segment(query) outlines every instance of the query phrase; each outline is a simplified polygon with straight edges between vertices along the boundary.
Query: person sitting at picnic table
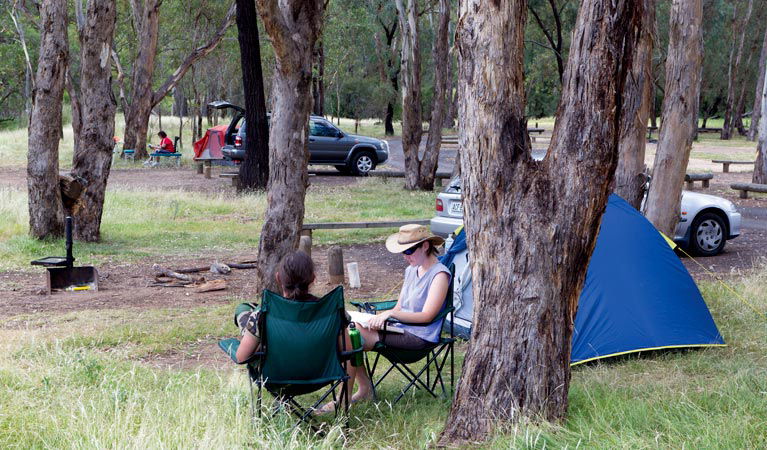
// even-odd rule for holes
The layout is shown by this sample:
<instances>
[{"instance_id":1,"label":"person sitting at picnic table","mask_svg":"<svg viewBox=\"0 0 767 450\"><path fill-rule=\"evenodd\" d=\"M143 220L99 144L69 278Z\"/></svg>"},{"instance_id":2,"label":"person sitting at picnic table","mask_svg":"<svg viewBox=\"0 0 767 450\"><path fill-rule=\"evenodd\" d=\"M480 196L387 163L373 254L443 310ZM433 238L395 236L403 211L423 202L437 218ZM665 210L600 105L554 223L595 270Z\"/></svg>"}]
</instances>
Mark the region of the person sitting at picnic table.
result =
<instances>
[{"instance_id":1,"label":"person sitting at picnic table","mask_svg":"<svg viewBox=\"0 0 767 450\"><path fill-rule=\"evenodd\" d=\"M175 149L172 141L162 129L157 133L161 140L159 145L149 145L149 148L153 150L153 152L158 153L175 153ZM143 164L156 166L158 162L154 160L154 157L150 156L150 158Z\"/></svg>"},{"instance_id":2,"label":"person sitting at picnic table","mask_svg":"<svg viewBox=\"0 0 767 450\"><path fill-rule=\"evenodd\" d=\"M378 341L384 340L388 347L417 350L425 348L439 341L442 326L441 322L423 326L402 324L397 327L404 329L404 333L390 333L383 331L387 319L391 318L413 324L429 324L443 308L450 282L450 270L437 259L437 248L444 244L444 238L432 234L425 225L410 224L403 226L386 240L386 249L392 253L401 253L404 259L409 265L405 270L404 279L397 303L393 309L381 312L368 321L367 328L359 324L356 325L363 338L363 350L368 351L372 350ZM356 370L355 376L360 385L352 397L352 403L372 398L373 392L372 383L366 370Z\"/></svg>"}]
</instances>

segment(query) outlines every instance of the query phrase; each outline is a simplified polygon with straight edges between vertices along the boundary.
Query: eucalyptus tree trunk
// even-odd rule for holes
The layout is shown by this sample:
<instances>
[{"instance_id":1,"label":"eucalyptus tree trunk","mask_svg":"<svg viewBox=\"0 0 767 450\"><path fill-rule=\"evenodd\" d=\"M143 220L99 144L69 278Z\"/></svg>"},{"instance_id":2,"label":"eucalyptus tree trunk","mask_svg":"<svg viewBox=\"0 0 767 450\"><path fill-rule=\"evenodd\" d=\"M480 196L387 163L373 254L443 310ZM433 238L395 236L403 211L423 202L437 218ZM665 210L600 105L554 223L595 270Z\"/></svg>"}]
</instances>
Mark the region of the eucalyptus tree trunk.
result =
<instances>
[{"instance_id":1,"label":"eucalyptus tree trunk","mask_svg":"<svg viewBox=\"0 0 767 450\"><path fill-rule=\"evenodd\" d=\"M615 176L614 192L625 200L635 208L639 209L643 198L646 179L644 171L645 167L645 150L647 126L652 100L652 59L655 31L655 0L643 0L644 17L642 21L644 25L631 70L630 75L626 81L624 88L619 140L619 156Z\"/></svg>"},{"instance_id":2,"label":"eucalyptus tree trunk","mask_svg":"<svg viewBox=\"0 0 767 450\"><path fill-rule=\"evenodd\" d=\"M133 71L131 97L125 116L125 126L124 149L135 149L135 157L142 158L147 156L146 148L148 124L152 107L152 85L158 41L159 29L159 9L162 0L130 0L138 38L138 51L136 59L133 63Z\"/></svg>"},{"instance_id":3,"label":"eucalyptus tree trunk","mask_svg":"<svg viewBox=\"0 0 767 450\"><path fill-rule=\"evenodd\" d=\"M726 140L730 139L732 135L733 117L733 111L735 107L736 99L736 92L740 69L740 65L746 33L745 32L753 7L753 0L748 0L746 15L739 19L737 5L733 13L733 20L732 35L733 41L729 57L728 70L728 87L722 131L720 135L721 139Z\"/></svg>"},{"instance_id":4,"label":"eucalyptus tree trunk","mask_svg":"<svg viewBox=\"0 0 767 450\"><path fill-rule=\"evenodd\" d=\"M62 115L62 105L68 57L67 22L67 2L63 0L44 1L40 6L40 39L37 72L35 77L32 107L28 132L28 158L27 167L29 230L32 237L39 239L63 236L63 221L62 200L59 185L59 156L58 152Z\"/></svg>"},{"instance_id":5,"label":"eucalyptus tree trunk","mask_svg":"<svg viewBox=\"0 0 767 450\"><path fill-rule=\"evenodd\" d=\"M681 192L697 123L697 117L701 82L702 44L702 15L701 0L674 0L671 5L669 31L669 43L666 63L665 92L662 110L662 120L658 144L653 166L652 178L645 205L645 215L657 229L668 236L672 236L679 219Z\"/></svg>"},{"instance_id":6,"label":"eucalyptus tree trunk","mask_svg":"<svg viewBox=\"0 0 767 450\"><path fill-rule=\"evenodd\" d=\"M434 93L432 103L432 110L425 151L422 158L418 163L419 168L418 187L424 190L433 190L434 184L434 179L437 169L442 133L442 127L446 110L446 93L449 82L448 71L449 67L448 50L448 28L450 20L450 0L439 0L438 7L438 18L433 47L434 73Z\"/></svg>"},{"instance_id":7,"label":"eucalyptus tree trunk","mask_svg":"<svg viewBox=\"0 0 767 450\"><path fill-rule=\"evenodd\" d=\"M753 141L757 139L759 135L759 125L761 116L762 102L762 95L765 78L765 67L767 59L767 27L765 30L759 63L758 74L754 97L754 101L749 130L749 140Z\"/></svg>"},{"instance_id":8,"label":"eucalyptus tree trunk","mask_svg":"<svg viewBox=\"0 0 767 450\"><path fill-rule=\"evenodd\" d=\"M80 92L79 96L81 120L78 144L74 152L72 174L86 181L86 188L72 212L75 224L74 234L77 239L85 241L98 241L100 237L100 228L106 188L111 166L115 123L116 100L112 92L110 56L116 21L116 0L88 1L85 21L80 32L81 49L80 56Z\"/></svg>"},{"instance_id":9,"label":"eucalyptus tree trunk","mask_svg":"<svg viewBox=\"0 0 767 450\"><path fill-rule=\"evenodd\" d=\"M247 190L266 189L269 176L269 146L268 137L269 133L266 110L260 51L260 41L257 20L257 13L254 0L237 0L237 22L238 34L245 101L245 117L248 128L249 138L247 144L246 157L239 169L240 189Z\"/></svg>"},{"instance_id":10,"label":"eucalyptus tree trunk","mask_svg":"<svg viewBox=\"0 0 767 450\"><path fill-rule=\"evenodd\" d=\"M267 208L261 233L258 252L258 281L262 287L276 288L274 273L282 256L297 247L303 222L305 193L308 182L307 164L309 158L308 147L308 121L312 106L311 88L312 74L312 52L321 29L324 7L324 0L257 0L257 8L273 47L276 61L273 84L273 97L269 145L269 179L267 191Z\"/></svg>"},{"instance_id":11,"label":"eucalyptus tree trunk","mask_svg":"<svg viewBox=\"0 0 767 450\"><path fill-rule=\"evenodd\" d=\"M401 80L402 102L402 147L404 155L405 175L405 189L412 190L420 188L420 172L419 149L423 132L422 127L421 93L420 57L417 4L417 0L396 0L401 38Z\"/></svg>"},{"instance_id":12,"label":"eucalyptus tree trunk","mask_svg":"<svg viewBox=\"0 0 767 450\"><path fill-rule=\"evenodd\" d=\"M560 420L566 415L570 373L570 347L577 302L608 195L618 156L618 137L624 81L630 69L641 26L641 1L582 0L564 78L563 93L549 150L542 161L533 160L526 128L523 69L526 4L525 0L466 0L461 3L458 23L460 136L466 226L475 292L475 313L471 337L456 397L439 445L455 445L484 440L505 423L527 420Z\"/></svg>"},{"instance_id":13,"label":"eucalyptus tree trunk","mask_svg":"<svg viewBox=\"0 0 767 450\"><path fill-rule=\"evenodd\" d=\"M758 139L757 154L754 171L752 177L752 183L767 184L767 120L762 120L759 122ZM767 83L763 83L762 91L759 97L761 103L760 108L762 117L767 117ZM767 73L763 72L761 76L767 79Z\"/></svg>"}]
</instances>

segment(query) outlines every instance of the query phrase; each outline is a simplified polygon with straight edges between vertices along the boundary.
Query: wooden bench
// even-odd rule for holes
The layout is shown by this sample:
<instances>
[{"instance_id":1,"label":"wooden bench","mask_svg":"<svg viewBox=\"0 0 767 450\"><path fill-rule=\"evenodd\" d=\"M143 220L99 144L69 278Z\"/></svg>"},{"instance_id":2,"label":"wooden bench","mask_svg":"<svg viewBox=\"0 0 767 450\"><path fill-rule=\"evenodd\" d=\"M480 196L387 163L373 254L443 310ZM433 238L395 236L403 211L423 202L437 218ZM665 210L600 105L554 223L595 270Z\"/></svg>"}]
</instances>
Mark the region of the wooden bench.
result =
<instances>
[{"instance_id":1,"label":"wooden bench","mask_svg":"<svg viewBox=\"0 0 767 450\"><path fill-rule=\"evenodd\" d=\"M695 181L702 181L702 188L709 188L709 181L715 177L712 173L699 173L697 174L685 174L685 181L687 184L687 189L693 189Z\"/></svg>"},{"instance_id":2,"label":"wooden bench","mask_svg":"<svg viewBox=\"0 0 767 450\"><path fill-rule=\"evenodd\" d=\"M239 173L237 172L225 172L227 173L222 173L218 176L221 178L230 178L232 187L238 188L240 184L239 177Z\"/></svg>"},{"instance_id":3,"label":"wooden bench","mask_svg":"<svg viewBox=\"0 0 767 450\"><path fill-rule=\"evenodd\" d=\"M420 219L412 220L400 221L359 222L338 222L316 223L305 223L302 227L302 235L309 236L312 237L312 230L328 230L349 229L372 228L397 228L407 224L413 224L430 225L430 219Z\"/></svg>"},{"instance_id":4,"label":"wooden bench","mask_svg":"<svg viewBox=\"0 0 767 450\"><path fill-rule=\"evenodd\" d=\"M458 145L459 139L457 135L445 135L447 136L442 136L441 140L441 144L454 145ZM540 135L545 132L545 129L535 127L537 128L527 128L528 133L532 135L532 134L536 133ZM532 142L535 142L536 137L532 136L531 137Z\"/></svg>"},{"instance_id":5,"label":"wooden bench","mask_svg":"<svg viewBox=\"0 0 767 450\"><path fill-rule=\"evenodd\" d=\"M767 184L743 183L734 183L730 185L731 189L739 191L739 197L743 199L748 199L748 192L767 193Z\"/></svg>"},{"instance_id":6,"label":"wooden bench","mask_svg":"<svg viewBox=\"0 0 767 450\"><path fill-rule=\"evenodd\" d=\"M135 162L135 150L131 149L125 149L121 152L126 160L130 159L133 162Z\"/></svg>"},{"instance_id":7,"label":"wooden bench","mask_svg":"<svg viewBox=\"0 0 767 450\"><path fill-rule=\"evenodd\" d=\"M712 160L712 163L719 164L719 163L723 164L723 173L728 173L729 171L729 166L732 164L751 164L751 165L755 163L754 161L746 161L724 160Z\"/></svg>"},{"instance_id":8,"label":"wooden bench","mask_svg":"<svg viewBox=\"0 0 767 450\"><path fill-rule=\"evenodd\" d=\"M405 178L405 172L399 171L382 171L374 170L369 172L368 171L368 176L389 178ZM451 172L437 172L435 175L435 185L439 187L442 186L442 179L449 179L453 176Z\"/></svg>"}]
</instances>

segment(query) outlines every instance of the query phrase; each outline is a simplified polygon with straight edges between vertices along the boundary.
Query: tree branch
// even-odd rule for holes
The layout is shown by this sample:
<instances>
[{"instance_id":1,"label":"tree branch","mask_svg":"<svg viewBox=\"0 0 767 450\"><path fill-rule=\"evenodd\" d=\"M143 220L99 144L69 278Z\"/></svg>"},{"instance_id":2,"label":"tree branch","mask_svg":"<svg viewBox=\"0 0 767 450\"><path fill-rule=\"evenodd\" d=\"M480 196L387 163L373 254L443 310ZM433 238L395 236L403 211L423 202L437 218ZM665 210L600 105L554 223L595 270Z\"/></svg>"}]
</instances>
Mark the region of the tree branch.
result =
<instances>
[{"instance_id":1,"label":"tree branch","mask_svg":"<svg viewBox=\"0 0 767 450\"><path fill-rule=\"evenodd\" d=\"M528 10L532 13L535 20L537 24L549 42L552 50L556 51L556 47L553 38L544 25L541 19L534 8L530 5L528 5Z\"/></svg>"},{"instance_id":2,"label":"tree branch","mask_svg":"<svg viewBox=\"0 0 767 450\"><path fill-rule=\"evenodd\" d=\"M127 100L125 94L125 87L124 83L125 75L119 60L119 56L114 48L113 48L111 53L114 64L118 74L116 80L119 90L120 101L123 111L127 111L128 107Z\"/></svg>"},{"instance_id":3,"label":"tree branch","mask_svg":"<svg viewBox=\"0 0 767 450\"><path fill-rule=\"evenodd\" d=\"M206 45L196 48L182 63L175 71L152 96L152 107L156 106L180 81L193 64L213 51L223 38L227 29L234 21L236 10L236 4L233 1L222 24Z\"/></svg>"}]
</instances>

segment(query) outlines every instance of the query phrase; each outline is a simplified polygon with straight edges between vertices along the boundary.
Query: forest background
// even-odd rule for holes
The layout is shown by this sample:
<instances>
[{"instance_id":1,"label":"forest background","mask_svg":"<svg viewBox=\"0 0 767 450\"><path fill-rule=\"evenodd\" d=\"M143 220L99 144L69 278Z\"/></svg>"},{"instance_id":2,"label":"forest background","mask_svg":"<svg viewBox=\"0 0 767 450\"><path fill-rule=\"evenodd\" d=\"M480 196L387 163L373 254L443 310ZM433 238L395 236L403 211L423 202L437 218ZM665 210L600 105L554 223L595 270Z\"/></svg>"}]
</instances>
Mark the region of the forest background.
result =
<instances>
[{"instance_id":1,"label":"forest background","mask_svg":"<svg viewBox=\"0 0 767 450\"><path fill-rule=\"evenodd\" d=\"M321 39L316 49L313 90L316 114L356 119L377 118L389 125L402 117L399 87L400 60L400 39L395 2L383 0L329 0ZM747 0L705 0L703 29L704 51L699 115L701 127L706 127L710 118L723 118L729 109L733 118L723 125L746 134L741 120L752 112L759 74L764 72L764 40L767 10L756 8L748 15ZM578 4L575 0L530 0L525 39L526 112L530 120L554 115L560 96L560 78L567 57ZM205 107L211 101L223 99L244 106L241 68L236 26L230 26L222 40L211 53L194 64L179 83L152 111L157 118L170 115L192 118L192 139L198 139L207 127L218 123L225 111L220 112ZM38 17L34 2L26 0L4 0L0 5L0 129L26 127L29 115L39 42ZM207 41L220 26L229 9L230 3L206 0L164 0L159 9L160 23L153 85L155 89L168 79L194 49ZM435 66L449 63L450 84L445 127L456 126L456 53L451 51L449 61L434 61L431 49L437 22L436 2L423 1L420 7L419 36L421 43L422 108L425 122L430 120ZM115 97L130 96L132 70L140 42L128 0L119 0L112 66ZM656 31L653 60L653 97L651 125L655 126L662 105L670 2L659 2L657 6ZM259 20L267 109L271 99L271 82L274 65L273 51ZM79 51L75 18L69 14L70 72L75 79L79 72ZM69 100L65 93L64 122L70 121ZM449 43L452 48L456 13L452 13ZM189 142L181 127L169 132L181 135L184 144ZM123 112L123 105L118 100L118 112Z\"/></svg>"}]
</instances>

